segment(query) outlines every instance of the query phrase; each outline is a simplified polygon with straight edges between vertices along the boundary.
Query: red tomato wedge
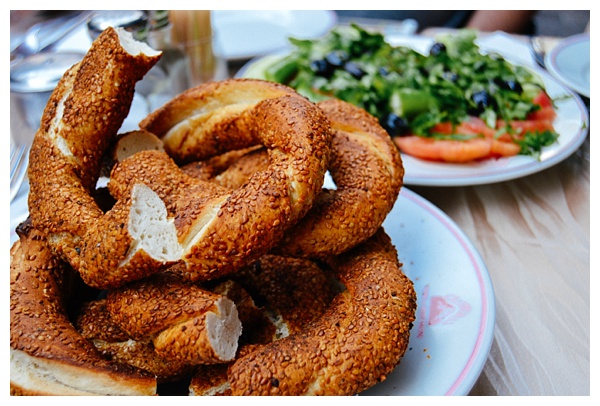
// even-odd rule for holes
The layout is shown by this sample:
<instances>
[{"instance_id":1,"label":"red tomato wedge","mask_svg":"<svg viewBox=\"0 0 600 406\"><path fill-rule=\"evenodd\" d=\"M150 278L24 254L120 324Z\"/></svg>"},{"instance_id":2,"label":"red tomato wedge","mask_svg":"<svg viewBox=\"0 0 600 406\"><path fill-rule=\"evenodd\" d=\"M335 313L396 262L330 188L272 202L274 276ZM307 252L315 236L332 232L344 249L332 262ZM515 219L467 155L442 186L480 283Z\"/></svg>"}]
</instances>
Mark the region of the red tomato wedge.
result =
<instances>
[{"instance_id":1,"label":"red tomato wedge","mask_svg":"<svg viewBox=\"0 0 600 406\"><path fill-rule=\"evenodd\" d=\"M541 108L528 116L527 120L510 122L511 133L499 133L498 130L507 127L506 123L499 119L496 129L488 127L483 120L472 116L466 121L454 127L451 123L440 123L433 127L432 134L473 136L464 140L455 140L437 139L412 135L393 138L402 153L426 160L461 163L493 158L516 156L520 151L520 145L513 140L522 138L526 133L533 132L554 131L552 122L556 116L551 100L545 92L541 92L533 102Z\"/></svg>"},{"instance_id":2,"label":"red tomato wedge","mask_svg":"<svg viewBox=\"0 0 600 406\"><path fill-rule=\"evenodd\" d=\"M514 134L502 134L498 135L498 138L507 141L513 137L518 139L522 138L524 134L531 132L553 131L554 129L552 121L548 120L539 120L527 119L529 120L517 121L513 121L509 124L513 130ZM498 128L505 128L506 126L504 122L498 120Z\"/></svg>"},{"instance_id":3,"label":"red tomato wedge","mask_svg":"<svg viewBox=\"0 0 600 406\"><path fill-rule=\"evenodd\" d=\"M440 140L412 135L412 136L397 137L393 139L403 153L427 160L461 163L482 159L488 157L491 152L491 141L487 138L475 138L463 141L455 140Z\"/></svg>"}]
</instances>

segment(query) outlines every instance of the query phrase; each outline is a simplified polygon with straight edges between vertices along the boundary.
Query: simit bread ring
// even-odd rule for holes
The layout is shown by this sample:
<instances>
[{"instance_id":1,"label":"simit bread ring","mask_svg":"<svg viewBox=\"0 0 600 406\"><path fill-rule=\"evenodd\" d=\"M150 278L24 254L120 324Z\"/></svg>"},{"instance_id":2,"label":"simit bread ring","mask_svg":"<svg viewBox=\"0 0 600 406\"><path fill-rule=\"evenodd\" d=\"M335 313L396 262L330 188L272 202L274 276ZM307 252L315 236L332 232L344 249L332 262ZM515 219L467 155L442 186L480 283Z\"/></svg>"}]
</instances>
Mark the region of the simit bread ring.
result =
<instances>
[{"instance_id":1,"label":"simit bread ring","mask_svg":"<svg viewBox=\"0 0 600 406\"><path fill-rule=\"evenodd\" d=\"M152 191L142 185L136 188L105 215L91 196L102 168L104 154L128 113L133 96L136 82L159 60L160 54L142 43L134 40L129 32L107 28L93 43L83 60L67 71L52 94L44 112L31 149L28 174L30 183L29 203L30 213L34 227L45 232L53 249L76 269L90 286L103 288L115 286L164 268L179 258L180 250L172 223L167 219L164 204ZM151 214L138 215L145 210Z\"/></svg>"},{"instance_id":2,"label":"simit bread ring","mask_svg":"<svg viewBox=\"0 0 600 406\"><path fill-rule=\"evenodd\" d=\"M336 186L336 190L324 189L318 197L310 212L297 224L286 232L283 239L274 251L287 256L322 258L341 253L367 239L376 232L393 206L401 189L404 172L400 154L389 136L376 119L364 110L344 101L333 99L318 103L332 125L332 150L328 168ZM189 175L212 180L225 187L234 188L244 183L253 170L262 170L268 161L263 150L253 150L236 159L235 155L223 157L218 161L213 159L199 163L188 164L182 168Z\"/></svg>"},{"instance_id":3,"label":"simit bread ring","mask_svg":"<svg viewBox=\"0 0 600 406\"><path fill-rule=\"evenodd\" d=\"M251 265L237 272L232 277L249 292L251 296L263 306L277 328L275 339L282 338L299 331L308 323L323 314L330 304L337 292L337 283L332 279L315 263L306 259L296 258L267 254Z\"/></svg>"},{"instance_id":4,"label":"simit bread ring","mask_svg":"<svg viewBox=\"0 0 600 406\"><path fill-rule=\"evenodd\" d=\"M151 339L156 353L163 358L183 362L192 365L222 363L232 360L235 356L242 328L234 302L226 297L205 290L189 282L183 281L173 274L161 273L129 284L124 287L109 291L106 298L106 308L113 322L135 340Z\"/></svg>"},{"instance_id":5,"label":"simit bread ring","mask_svg":"<svg viewBox=\"0 0 600 406\"><path fill-rule=\"evenodd\" d=\"M332 259L330 263L336 275L347 289L336 296L323 316L310 323L300 332L267 345L237 360L229 369L229 381L233 395L354 395L385 379L400 361L408 345L410 329L415 318L416 298L412 282L402 273L396 251L387 235L381 228L373 237L351 250Z\"/></svg>"},{"instance_id":6,"label":"simit bread ring","mask_svg":"<svg viewBox=\"0 0 600 406\"><path fill-rule=\"evenodd\" d=\"M76 327L82 336L93 343L102 356L115 363L127 364L139 370L146 371L157 378L157 383L170 382L180 379L192 372L193 367L185 362L165 358L156 353L151 339L141 340L134 340L117 325L113 321L111 315L106 309L106 298L84 303L76 320Z\"/></svg>"},{"instance_id":7,"label":"simit bread ring","mask_svg":"<svg viewBox=\"0 0 600 406\"><path fill-rule=\"evenodd\" d=\"M260 344L264 345L299 332L309 323L323 314L338 291L340 285L313 261L267 254L254 263L232 275L236 282L228 281L216 288L220 291L224 287L228 287L228 296L236 296L235 292L246 289L261 307L247 306L249 310L261 310L269 317L270 323L256 323L259 318L255 315L244 322L244 332L260 339L252 341L240 347L237 359L260 348ZM231 395L227 371L228 365L215 365L199 366L192 378L189 387L189 394L195 396L222 395ZM236 304L239 308L242 303L237 299Z\"/></svg>"},{"instance_id":8,"label":"simit bread ring","mask_svg":"<svg viewBox=\"0 0 600 406\"><path fill-rule=\"evenodd\" d=\"M224 81L208 83L186 91L149 116L140 123L140 128L153 133L163 140L165 149L178 165L215 156L225 152L262 144L269 150L269 171L250 178L245 190L255 196L263 193L271 195L279 194L290 200L290 212L294 219L302 217L310 207L323 182L330 151L331 136L329 130L329 123L318 108L290 88L270 82L247 79L232 79ZM271 178L282 178L279 182L272 184ZM269 186L262 186L263 181Z\"/></svg>"},{"instance_id":9,"label":"simit bread ring","mask_svg":"<svg viewBox=\"0 0 600 406\"><path fill-rule=\"evenodd\" d=\"M10 287L10 389L12 395L156 395L156 379L148 375L143 375L128 368L119 367L106 361L91 343L77 332L67 317L64 303L65 287L69 272L74 272L68 266L54 255L42 233L24 224L18 231L21 238L11 248Z\"/></svg>"},{"instance_id":10,"label":"simit bread ring","mask_svg":"<svg viewBox=\"0 0 600 406\"><path fill-rule=\"evenodd\" d=\"M118 163L113 169L108 188L117 199L127 195L132 184L145 184L161 197L172 214L183 253L181 257L189 272L187 278L193 281L214 279L228 274L262 256L277 244L285 231L307 213L322 186L328 160L331 140L328 121L316 106L286 87L256 80L232 80L205 84L184 93L149 116L141 125L145 131L154 132L165 141L165 149L174 159L158 151L142 151ZM225 152L227 148L246 148L260 143L268 148L269 166L263 171L255 172L242 187L231 191L208 182L195 181L180 170L176 159L197 158ZM175 151L172 144L178 135L183 146ZM203 121L202 126L189 130L189 122ZM181 109L192 117L181 114Z\"/></svg>"},{"instance_id":11,"label":"simit bread ring","mask_svg":"<svg viewBox=\"0 0 600 406\"><path fill-rule=\"evenodd\" d=\"M273 134L269 136L280 137L284 131L301 132L305 134L312 131L305 120L301 120L293 127L286 123L283 129L278 129L276 123L264 122L264 114L268 114L268 107L256 108L265 100L276 99L286 96L301 98L293 89L283 85L264 81L249 79L230 79L225 81L208 83L189 89L146 117L139 125L141 129L155 134L162 139L169 154L180 165L187 162L208 158L229 151L243 148L261 143L256 130L265 129ZM283 110L279 102L274 108L284 115L288 109L298 108L293 104ZM296 145L301 149L306 141L304 134ZM282 140L275 140L273 146L280 144ZM307 114L319 114L309 110ZM270 118L280 120L276 115ZM283 152L288 153L287 147Z\"/></svg>"}]
</instances>

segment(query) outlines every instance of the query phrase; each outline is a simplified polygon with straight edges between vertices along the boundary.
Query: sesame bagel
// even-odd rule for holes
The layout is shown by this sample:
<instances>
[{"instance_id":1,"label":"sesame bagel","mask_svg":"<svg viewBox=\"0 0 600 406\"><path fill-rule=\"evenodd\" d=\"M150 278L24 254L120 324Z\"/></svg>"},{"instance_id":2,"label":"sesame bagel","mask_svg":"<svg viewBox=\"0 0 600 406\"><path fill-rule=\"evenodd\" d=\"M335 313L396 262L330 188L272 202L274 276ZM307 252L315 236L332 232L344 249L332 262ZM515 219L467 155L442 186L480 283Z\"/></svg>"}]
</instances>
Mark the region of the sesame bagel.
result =
<instances>
[{"instance_id":1,"label":"sesame bagel","mask_svg":"<svg viewBox=\"0 0 600 406\"><path fill-rule=\"evenodd\" d=\"M396 251L387 235L381 228L373 237L348 252L331 259L330 264L340 282L345 286L346 290L336 296L323 315L305 326L302 331L262 347L238 359L231 367L228 374L231 393L237 395L355 395L383 380L399 363L408 345L410 330L415 319L416 297L412 282L404 275L399 264Z\"/></svg>"},{"instance_id":2,"label":"sesame bagel","mask_svg":"<svg viewBox=\"0 0 600 406\"><path fill-rule=\"evenodd\" d=\"M317 104L331 123L332 133L332 145L328 169L336 186L335 190L323 189L309 213L285 234L282 240L273 251L285 256L320 258L339 254L367 239L377 231L394 205L402 185L404 172L400 154L389 136L376 119L364 110L344 101L332 99ZM264 170L268 162L265 149L253 149L225 155L204 161L187 164L181 169L187 174L205 180L210 180L225 187L234 188L244 183L253 171Z\"/></svg>"},{"instance_id":3,"label":"sesame bagel","mask_svg":"<svg viewBox=\"0 0 600 406\"><path fill-rule=\"evenodd\" d=\"M105 215L93 197L99 176L102 172L103 158L127 115L134 95L135 85L159 59L162 54L135 40L129 32L119 29L107 28L93 43L83 59L66 72L51 95L32 143L28 173L30 188L28 204L33 227L44 231L52 248L82 274L85 281L92 286L104 288L118 285L166 267L179 257L180 251L171 222L164 215L164 204L153 193L142 187L136 189ZM156 246L155 242L146 238L148 227L158 231L162 245ZM153 218L139 216L140 206L151 207ZM127 277L119 278L114 276L115 270Z\"/></svg>"},{"instance_id":4,"label":"sesame bagel","mask_svg":"<svg viewBox=\"0 0 600 406\"><path fill-rule=\"evenodd\" d=\"M320 109L292 89L285 86L265 81L248 79L230 79L224 81L207 83L186 91L150 115L140 123L140 128L155 134L163 140L165 149L178 165L215 156L230 151L260 145L267 147L269 158L269 166L267 172L250 179L245 189L252 195L269 194L280 194L290 200L292 219L302 217L311 206L323 182L330 151L331 139L329 123ZM268 178L280 179L274 185ZM265 181L270 186L261 186Z\"/></svg>"},{"instance_id":5,"label":"sesame bagel","mask_svg":"<svg viewBox=\"0 0 600 406\"><path fill-rule=\"evenodd\" d=\"M91 342L104 357L114 363L129 365L135 369L145 371L156 377L158 384L175 381L193 372L193 366L184 361L165 358L156 352L151 339L134 340L114 322L111 315L106 308L106 298L84 303L75 322L75 326L82 336Z\"/></svg>"},{"instance_id":6,"label":"sesame bagel","mask_svg":"<svg viewBox=\"0 0 600 406\"><path fill-rule=\"evenodd\" d=\"M264 100L279 98L283 96L300 97L292 88L271 82L249 79L229 79L223 81L206 83L186 91L149 115L139 123L140 129L153 133L163 140L166 151L180 165L185 163L206 158L230 151L261 143L256 134L257 125L262 124L276 136L282 135L274 123L265 122L258 114L268 114L264 109L252 110ZM304 126L308 123L302 119L296 126L294 133L300 130L308 133L311 129ZM289 131L291 126L287 123L284 128Z\"/></svg>"},{"instance_id":7,"label":"sesame bagel","mask_svg":"<svg viewBox=\"0 0 600 406\"><path fill-rule=\"evenodd\" d=\"M258 80L231 79L223 82L202 85L184 93L152 114L140 124L144 131L153 132L164 141L166 152L154 151L141 151L119 162L113 169L108 188L117 199L126 195L131 185L144 184L155 192L172 212L179 242L182 248L181 260L189 271L187 278L192 281L215 279L232 273L262 256L278 244L284 233L309 211L322 187L329 157L331 139L329 123L320 109L288 88ZM195 181L179 168L179 164L190 158L199 159L226 152L228 148L248 148L261 144L267 149L268 165L264 170L255 172L237 189L229 190L207 182ZM173 149L173 138L179 139L181 149ZM228 103L239 100L233 109ZM171 128L163 124L170 119ZM180 114L180 109L184 109L188 115ZM203 121L197 117L211 116ZM239 98L232 99L231 92Z\"/></svg>"},{"instance_id":8,"label":"sesame bagel","mask_svg":"<svg viewBox=\"0 0 600 406\"><path fill-rule=\"evenodd\" d=\"M20 238L11 248L10 281L10 390L12 395L156 395L157 384L154 376L143 374L136 370L109 363L93 345L77 332L67 315L67 307L69 272L75 272L54 254L45 237L41 232L26 224L18 229Z\"/></svg>"},{"instance_id":9,"label":"sesame bagel","mask_svg":"<svg viewBox=\"0 0 600 406\"><path fill-rule=\"evenodd\" d=\"M223 296L207 291L172 274L162 273L129 284L124 287L109 291L106 298L106 310L111 316L111 320L133 339L139 341L150 339L157 354L165 359L183 362L190 365L222 363L230 361L235 357L242 326L234 302Z\"/></svg>"}]
</instances>

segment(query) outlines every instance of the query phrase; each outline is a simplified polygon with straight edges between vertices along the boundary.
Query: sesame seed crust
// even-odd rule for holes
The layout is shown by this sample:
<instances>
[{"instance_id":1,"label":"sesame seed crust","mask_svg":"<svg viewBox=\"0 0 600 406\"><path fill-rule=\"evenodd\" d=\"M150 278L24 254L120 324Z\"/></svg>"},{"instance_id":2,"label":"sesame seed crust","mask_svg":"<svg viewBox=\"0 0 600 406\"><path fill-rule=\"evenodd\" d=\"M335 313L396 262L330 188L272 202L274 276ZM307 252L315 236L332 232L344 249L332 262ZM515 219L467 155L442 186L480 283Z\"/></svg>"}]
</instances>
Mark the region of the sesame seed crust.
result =
<instances>
[{"instance_id":1,"label":"sesame seed crust","mask_svg":"<svg viewBox=\"0 0 600 406\"><path fill-rule=\"evenodd\" d=\"M362 109L341 100L331 99L318 104L331 123L332 141L328 169L336 185L336 190L322 189L310 211L295 225L285 232L283 238L273 252L286 256L321 258L342 253L367 239L377 231L394 205L403 183L404 170L400 154L387 133L373 116ZM188 174L232 189L244 184L254 172L266 170L268 164L267 151L262 149L239 152L235 155L220 156L215 159L186 165L183 169Z\"/></svg>"},{"instance_id":2,"label":"sesame seed crust","mask_svg":"<svg viewBox=\"0 0 600 406\"><path fill-rule=\"evenodd\" d=\"M83 337L91 341L101 354L113 362L130 365L135 368L149 373L156 377L158 383L174 381L192 373L193 366L181 361L166 358L160 355L155 350L151 339L134 340L114 322L112 317L106 308L106 299L99 299L84 304L81 309L76 321L76 327Z\"/></svg>"},{"instance_id":3,"label":"sesame seed crust","mask_svg":"<svg viewBox=\"0 0 600 406\"><path fill-rule=\"evenodd\" d=\"M67 317L63 299L66 293L66 283L68 273L73 271L53 253L42 233L30 227L20 229L20 238L11 249L10 288L10 335L11 357L11 393L26 395L105 394L123 394L152 395L156 393L156 379L110 363L103 358L93 345L77 332Z\"/></svg>"},{"instance_id":4,"label":"sesame seed crust","mask_svg":"<svg viewBox=\"0 0 600 406\"><path fill-rule=\"evenodd\" d=\"M192 365L221 363L233 360L237 346L237 341L241 333L241 324L232 301L220 295L201 288L172 274L162 273L127 285L127 286L109 291L106 300L106 308L113 322L135 340L142 341L148 339L152 340L156 353L163 358ZM229 322L231 331L226 331L223 336L217 336L218 332L211 330L212 326L208 320L212 315L225 323ZM224 341L231 341L230 348L225 348L225 351L215 348L213 335ZM233 312L229 320L222 312L226 305L231 305Z\"/></svg>"},{"instance_id":5,"label":"sesame seed crust","mask_svg":"<svg viewBox=\"0 0 600 406\"><path fill-rule=\"evenodd\" d=\"M122 44L132 34L108 27L94 42L82 60L65 73L52 93L42 116L40 127L34 137L30 155L28 174L30 189L28 201L30 215L34 226L47 234L49 242L57 253L79 271L81 264L80 254L84 238L90 229L97 229L97 224L104 214L91 195L101 172L102 157L128 114L133 97L135 85L158 60L161 55L131 54ZM119 264L114 258L106 257L103 264L105 268Z\"/></svg>"},{"instance_id":6,"label":"sesame seed crust","mask_svg":"<svg viewBox=\"0 0 600 406\"><path fill-rule=\"evenodd\" d=\"M232 395L354 395L382 381L398 364L407 348L412 323L415 319L416 297L412 282L402 273L396 251L387 235L381 228L376 234L364 243L342 255L333 258L330 262L337 276L346 287L345 291L336 296L324 315L310 324L302 331L263 347L237 360L228 371Z\"/></svg>"}]
</instances>

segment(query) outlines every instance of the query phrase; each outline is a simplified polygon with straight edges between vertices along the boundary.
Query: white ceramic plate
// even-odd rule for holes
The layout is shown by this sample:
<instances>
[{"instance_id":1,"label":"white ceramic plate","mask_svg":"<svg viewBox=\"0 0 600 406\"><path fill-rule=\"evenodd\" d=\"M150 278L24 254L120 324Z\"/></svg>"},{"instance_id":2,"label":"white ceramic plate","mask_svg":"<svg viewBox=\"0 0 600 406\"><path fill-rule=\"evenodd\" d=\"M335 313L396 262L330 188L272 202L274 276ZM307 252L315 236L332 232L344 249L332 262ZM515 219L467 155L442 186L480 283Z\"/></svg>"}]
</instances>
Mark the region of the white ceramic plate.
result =
<instances>
[{"instance_id":1,"label":"white ceramic plate","mask_svg":"<svg viewBox=\"0 0 600 406\"><path fill-rule=\"evenodd\" d=\"M385 381L366 391L361 395L467 395L477 380L487 359L493 339L495 322L495 303L493 287L485 264L471 242L452 220L436 207L410 190L404 188L383 226L397 248L400 260L404 263L404 270L414 283L417 296L417 317L412 330L409 347L400 364Z\"/></svg>"},{"instance_id":2,"label":"white ceramic plate","mask_svg":"<svg viewBox=\"0 0 600 406\"><path fill-rule=\"evenodd\" d=\"M580 34L566 38L557 44L545 57L545 63L549 72L556 77L559 81L580 94L589 98L590 96L590 34Z\"/></svg>"},{"instance_id":3,"label":"white ceramic plate","mask_svg":"<svg viewBox=\"0 0 600 406\"><path fill-rule=\"evenodd\" d=\"M554 126L559 135L557 142L551 146L545 148L539 160L526 156L517 156L464 164L439 163L419 159L403 154L403 161L405 168L404 184L408 185L431 186L461 186L493 183L523 177L546 169L560 162L568 157L579 148L586 138L589 127L589 118L587 110L580 97L572 91L560 83L546 72L537 70L544 82L548 93L556 102L557 117L554 122ZM264 78L263 73L265 68L285 54L281 52L276 54L256 58L244 66L236 76L240 77ZM405 45L409 44L422 53L431 43L432 39L414 36L390 42L395 45ZM485 42L480 44L481 48L485 51Z\"/></svg>"},{"instance_id":4,"label":"white ceramic plate","mask_svg":"<svg viewBox=\"0 0 600 406\"><path fill-rule=\"evenodd\" d=\"M259 55L263 55L289 47L288 37L308 39L313 39L324 35L337 21L335 13L327 10L214 10L212 16L214 29L218 36L224 57L230 60L238 60L249 59Z\"/></svg>"}]
</instances>

